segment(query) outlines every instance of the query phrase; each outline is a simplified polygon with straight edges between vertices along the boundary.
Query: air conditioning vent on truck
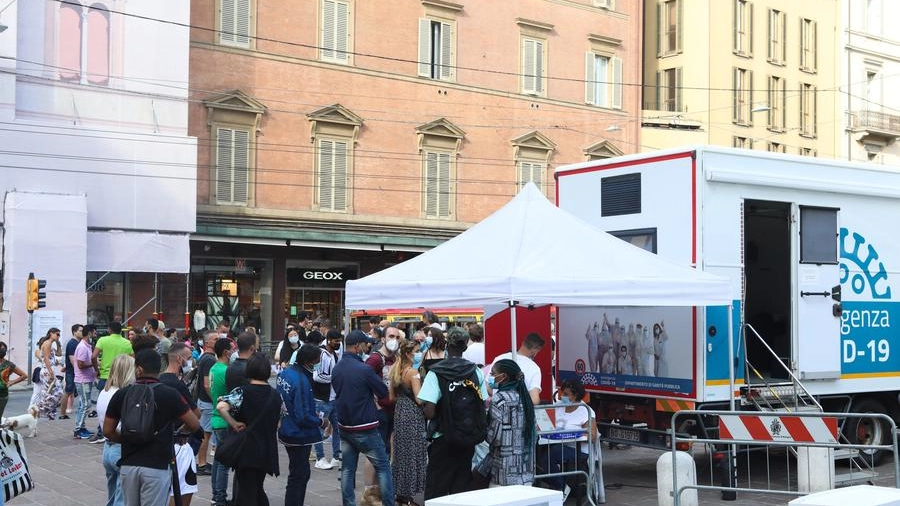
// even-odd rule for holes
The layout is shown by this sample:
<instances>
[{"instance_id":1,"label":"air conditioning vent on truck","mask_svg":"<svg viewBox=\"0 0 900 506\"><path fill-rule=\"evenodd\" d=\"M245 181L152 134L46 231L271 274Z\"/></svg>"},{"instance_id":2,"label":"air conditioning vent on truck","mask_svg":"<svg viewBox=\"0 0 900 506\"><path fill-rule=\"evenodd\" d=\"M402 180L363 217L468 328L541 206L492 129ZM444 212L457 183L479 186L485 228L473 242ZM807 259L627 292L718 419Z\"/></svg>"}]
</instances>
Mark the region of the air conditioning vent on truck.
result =
<instances>
[{"instance_id":1,"label":"air conditioning vent on truck","mask_svg":"<svg viewBox=\"0 0 900 506\"><path fill-rule=\"evenodd\" d=\"M635 173L602 178L601 185L601 217L641 213L641 173Z\"/></svg>"}]
</instances>

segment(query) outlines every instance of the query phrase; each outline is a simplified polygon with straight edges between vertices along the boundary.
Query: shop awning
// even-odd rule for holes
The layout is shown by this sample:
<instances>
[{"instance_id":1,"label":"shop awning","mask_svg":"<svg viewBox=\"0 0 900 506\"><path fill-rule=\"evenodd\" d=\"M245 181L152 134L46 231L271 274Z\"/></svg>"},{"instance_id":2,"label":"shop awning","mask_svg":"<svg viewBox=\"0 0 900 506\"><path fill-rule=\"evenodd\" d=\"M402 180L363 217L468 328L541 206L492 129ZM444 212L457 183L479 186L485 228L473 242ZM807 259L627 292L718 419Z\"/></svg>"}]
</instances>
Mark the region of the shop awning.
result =
<instances>
[{"instance_id":1,"label":"shop awning","mask_svg":"<svg viewBox=\"0 0 900 506\"><path fill-rule=\"evenodd\" d=\"M87 231L87 272L142 272L165 273L188 273L190 266L189 234L169 234L152 232L112 231Z\"/></svg>"}]
</instances>

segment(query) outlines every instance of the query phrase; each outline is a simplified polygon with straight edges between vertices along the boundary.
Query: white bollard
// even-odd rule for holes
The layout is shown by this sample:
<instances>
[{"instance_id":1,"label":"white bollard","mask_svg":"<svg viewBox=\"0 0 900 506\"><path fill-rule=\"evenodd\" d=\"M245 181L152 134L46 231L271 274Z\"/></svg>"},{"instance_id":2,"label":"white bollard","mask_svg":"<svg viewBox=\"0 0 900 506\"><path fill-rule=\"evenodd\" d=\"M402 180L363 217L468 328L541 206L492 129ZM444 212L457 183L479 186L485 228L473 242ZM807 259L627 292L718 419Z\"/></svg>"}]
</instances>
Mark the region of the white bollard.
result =
<instances>
[{"instance_id":1,"label":"white bollard","mask_svg":"<svg viewBox=\"0 0 900 506\"><path fill-rule=\"evenodd\" d=\"M661 455L657 462L658 506L674 506L675 502L673 492L673 460L671 451ZM675 455L677 478L677 487L681 488L688 485L696 485L696 466L693 458L689 453L678 451ZM698 506L698 489L686 489L680 495L680 506Z\"/></svg>"},{"instance_id":2,"label":"white bollard","mask_svg":"<svg viewBox=\"0 0 900 506\"><path fill-rule=\"evenodd\" d=\"M832 448L816 447L797 447L798 491L802 493L814 493L834 489L834 461Z\"/></svg>"}]
</instances>

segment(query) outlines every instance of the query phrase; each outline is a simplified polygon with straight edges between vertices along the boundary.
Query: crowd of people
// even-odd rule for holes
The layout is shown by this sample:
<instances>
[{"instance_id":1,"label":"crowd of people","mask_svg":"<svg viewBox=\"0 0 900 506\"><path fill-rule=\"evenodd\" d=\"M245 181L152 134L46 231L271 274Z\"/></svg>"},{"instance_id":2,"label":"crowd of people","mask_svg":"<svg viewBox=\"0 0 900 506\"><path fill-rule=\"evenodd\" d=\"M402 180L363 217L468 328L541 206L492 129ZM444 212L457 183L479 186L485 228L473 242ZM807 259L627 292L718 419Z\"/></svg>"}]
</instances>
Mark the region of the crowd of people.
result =
<instances>
[{"instance_id":1,"label":"crowd of people","mask_svg":"<svg viewBox=\"0 0 900 506\"><path fill-rule=\"evenodd\" d=\"M279 447L283 447L289 462L284 506L304 505L311 467L323 470L339 468L343 505L414 506L419 498L428 499L489 486L532 485L536 471L536 427L534 406L539 402L541 371L533 360L545 344L538 334L529 334L515 354L507 352L486 366L482 327L475 323L444 330L433 313L425 312L422 322L408 333L381 320L343 334L324 319L313 322L307 317L288 325L272 359L260 351L259 338L252 327L234 336L227 323L197 334L193 347L165 330L161 322L151 318L129 338L117 321L110 324L109 334L97 340L94 326L73 325L71 342L61 351L58 329L51 329L38 345L32 404L43 418L68 418L68 396L75 398L73 437L104 444L102 460L107 479L107 506L188 505L199 488L197 476L208 475L213 506L270 504L264 486L266 475L279 475ZM0 375L4 387L25 379L25 372L5 359L5 345L0 342ZM558 414L562 424L585 427L589 418L580 410ZM550 472L561 470L570 450L561 449L549 457ZM141 395L152 396L152 408L142 426L133 406L144 406ZM565 384L564 396L575 401L585 395L578 382ZM357 502L356 477L360 455L365 455L361 496ZM564 490L564 480L550 480L545 485ZM90 403L95 386L99 394L94 409ZM4 391L0 390L0 414L5 403ZM87 426L95 416L100 421L96 427ZM233 469L230 499L229 475Z\"/></svg>"}]
</instances>

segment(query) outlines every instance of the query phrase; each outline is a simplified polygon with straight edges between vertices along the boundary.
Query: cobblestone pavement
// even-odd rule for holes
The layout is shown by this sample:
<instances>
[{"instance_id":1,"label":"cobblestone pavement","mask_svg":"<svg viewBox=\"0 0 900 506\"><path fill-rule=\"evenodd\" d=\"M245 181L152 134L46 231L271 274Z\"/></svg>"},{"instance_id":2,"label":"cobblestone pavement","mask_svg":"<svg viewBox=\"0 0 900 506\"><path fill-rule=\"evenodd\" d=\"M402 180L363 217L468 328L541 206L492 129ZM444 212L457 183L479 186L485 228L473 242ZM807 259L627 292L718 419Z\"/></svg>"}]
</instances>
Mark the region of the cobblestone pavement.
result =
<instances>
[{"instance_id":1,"label":"cobblestone pavement","mask_svg":"<svg viewBox=\"0 0 900 506\"><path fill-rule=\"evenodd\" d=\"M97 506L105 503L105 477L101 462L102 444L89 444L85 441L71 439L74 420L40 421L37 437L25 440L29 463L37 489L9 502L14 505L40 505L45 506L82 505ZM654 506L658 504L656 462L661 452L637 448L611 450L604 447L604 474L606 485L607 504L619 506ZM767 480L772 482L772 488L783 487L788 481L796 483L796 469L792 466L789 476L787 467L796 465L782 452L774 452L768 466L764 455L756 455L740 465L744 474L747 467L754 470L754 487L765 487ZM339 473L337 469L325 471L313 468L307 496L307 506L334 506L341 504ZM700 493L700 503L745 506L764 504L771 505L786 504L792 496L752 493L739 493L736 501L723 501L718 491ZM276 478L267 477L265 487L272 505L282 505L288 467L286 453L281 451L282 476ZM12 392L7 414L14 415L23 411L30 392ZM210 478L203 475L200 479L200 492L194 496L192 504L204 506L210 503ZM894 486L893 466L889 458L888 463L879 467L879 476L875 482L880 485ZM709 479L709 466L701 452L697 450L697 473L700 481ZM361 489L362 476L361 470L357 477L358 497ZM567 502L567 506L574 506L576 502L573 495ZM326 445L326 454L331 451Z\"/></svg>"}]
</instances>

